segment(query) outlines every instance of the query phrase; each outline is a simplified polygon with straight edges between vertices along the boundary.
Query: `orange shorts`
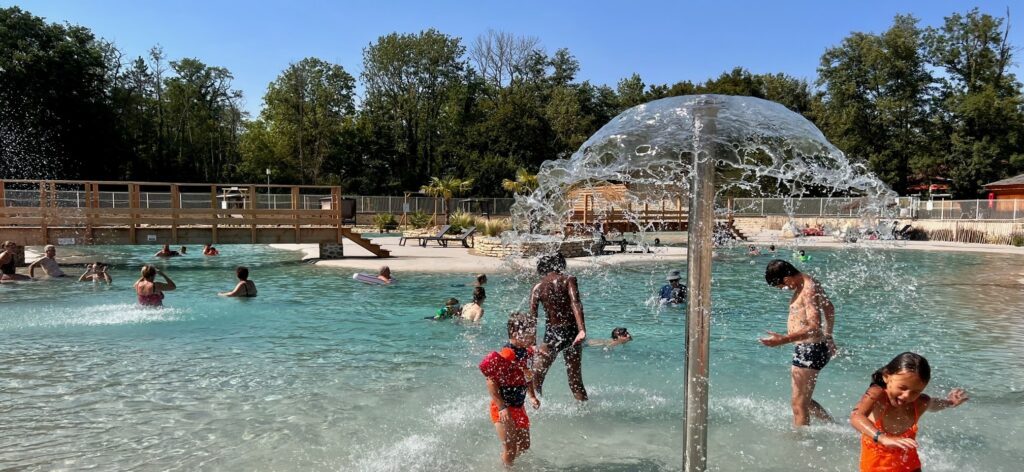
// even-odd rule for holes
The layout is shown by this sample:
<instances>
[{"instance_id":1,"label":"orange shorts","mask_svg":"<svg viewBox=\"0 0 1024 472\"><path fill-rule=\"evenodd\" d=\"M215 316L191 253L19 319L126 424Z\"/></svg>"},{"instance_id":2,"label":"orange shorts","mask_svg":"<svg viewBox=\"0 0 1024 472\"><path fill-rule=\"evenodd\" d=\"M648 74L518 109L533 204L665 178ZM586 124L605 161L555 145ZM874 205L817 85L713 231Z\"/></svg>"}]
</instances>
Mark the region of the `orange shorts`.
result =
<instances>
[{"instance_id":1,"label":"orange shorts","mask_svg":"<svg viewBox=\"0 0 1024 472\"><path fill-rule=\"evenodd\" d=\"M521 406L519 407L506 407L515 427L522 429L529 429L530 423L525 408ZM499 411L496 403L492 400L490 407L490 415L493 423L499 423Z\"/></svg>"}]
</instances>

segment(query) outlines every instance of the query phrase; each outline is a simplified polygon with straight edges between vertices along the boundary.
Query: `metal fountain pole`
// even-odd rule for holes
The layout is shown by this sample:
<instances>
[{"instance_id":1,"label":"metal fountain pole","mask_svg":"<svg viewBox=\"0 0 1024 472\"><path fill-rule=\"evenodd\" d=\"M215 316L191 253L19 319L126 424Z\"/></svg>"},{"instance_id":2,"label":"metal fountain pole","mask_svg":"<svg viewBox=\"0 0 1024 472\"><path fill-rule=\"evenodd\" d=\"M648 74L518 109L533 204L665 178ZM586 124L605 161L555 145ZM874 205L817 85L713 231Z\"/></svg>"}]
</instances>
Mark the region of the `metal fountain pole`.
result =
<instances>
[{"instance_id":1,"label":"metal fountain pole","mask_svg":"<svg viewBox=\"0 0 1024 472\"><path fill-rule=\"evenodd\" d=\"M686 354L684 466L684 472L703 472L707 470L708 389L713 233L715 224L714 201L715 144L711 138L716 134L716 122L720 104L711 97L705 97L705 102L694 109L695 145L691 175L691 186L687 251L688 271L688 289Z\"/></svg>"}]
</instances>

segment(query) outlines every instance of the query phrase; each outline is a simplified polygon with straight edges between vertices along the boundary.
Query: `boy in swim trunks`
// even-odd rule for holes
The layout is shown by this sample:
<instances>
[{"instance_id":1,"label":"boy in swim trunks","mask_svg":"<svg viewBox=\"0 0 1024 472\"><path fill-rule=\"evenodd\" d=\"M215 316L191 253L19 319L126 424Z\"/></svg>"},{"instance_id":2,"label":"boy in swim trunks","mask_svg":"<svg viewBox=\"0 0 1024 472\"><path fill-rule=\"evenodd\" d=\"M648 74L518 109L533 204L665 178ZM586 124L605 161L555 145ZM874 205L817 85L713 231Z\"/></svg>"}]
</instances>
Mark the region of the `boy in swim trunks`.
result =
<instances>
[{"instance_id":1,"label":"boy in swim trunks","mask_svg":"<svg viewBox=\"0 0 1024 472\"><path fill-rule=\"evenodd\" d=\"M486 379L488 391L491 397L490 415L502 446L501 459L506 466L512 466L515 459L530 448L530 424L524 405L528 398L534 409L540 408L540 402L535 394L531 368L533 353L533 346L536 341L536 321L525 313L516 312L510 315L507 325L509 341L499 351L488 354L478 366Z\"/></svg>"},{"instance_id":2,"label":"boy in swim trunks","mask_svg":"<svg viewBox=\"0 0 1024 472\"><path fill-rule=\"evenodd\" d=\"M538 261L538 273L544 278L532 288L530 303L530 314L536 323L539 305L543 305L546 315L545 332L543 342L539 347L538 360L534 373L536 390L540 394L548 370L561 351L566 367L569 386L575 398L579 401L586 401L588 397L582 379L582 344L586 337L586 332L583 309L578 289L577 279L573 276L562 273L566 267L566 260L561 253L541 257Z\"/></svg>"},{"instance_id":3,"label":"boy in swim trunks","mask_svg":"<svg viewBox=\"0 0 1024 472\"><path fill-rule=\"evenodd\" d=\"M834 421L825 409L812 398L818 374L835 354L836 350L832 335L834 320L834 307L818 282L808 275L802 273L788 262L779 259L769 262L764 276L771 287L794 290L790 304L786 336L768 330L768 337L759 340L764 346L775 347L794 342L794 353L791 370L792 386L792 405L795 427L810 425L810 415L826 421Z\"/></svg>"}]
</instances>

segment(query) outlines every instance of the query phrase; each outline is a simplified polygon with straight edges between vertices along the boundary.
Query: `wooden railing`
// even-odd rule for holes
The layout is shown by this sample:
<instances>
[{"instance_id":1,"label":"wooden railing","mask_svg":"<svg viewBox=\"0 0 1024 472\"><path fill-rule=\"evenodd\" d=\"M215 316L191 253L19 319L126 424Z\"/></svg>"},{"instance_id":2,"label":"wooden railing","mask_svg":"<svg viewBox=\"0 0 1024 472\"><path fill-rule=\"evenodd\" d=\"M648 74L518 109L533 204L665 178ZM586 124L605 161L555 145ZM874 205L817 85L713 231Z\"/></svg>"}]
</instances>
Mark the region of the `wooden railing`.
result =
<instances>
[{"instance_id":1,"label":"wooden railing","mask_svg":"<svg viewBox=\"0 0 1024 472\"><path fill-rule=\"evenodd\" d=\"M189 184L142 182L7 180L0 180L0 235L24 245L48 244L62 241L67 244L139 244L295 242L340 242L342 238L362 238L342 227L341 188L324 186L286 186L242 184ZM257 208L257 189L291 196L291 208L279 209ZM143 189L170 194L169 208L151 208L142 206ZM99 197L101 192L127 192L127 209L101 206ZM208 208L182 208L183 192L191 196L191 206L195 206L197 195L208 195ZM77 198L73 206L61 201L58 196L69 191L84 192L84 198ZM24 206L26 192L38 192L38 205ZM303 209L302 199L315 198L320 209ZM7 195L16 193L20 196L16 202Z\"/></svg>"}]
</instances>

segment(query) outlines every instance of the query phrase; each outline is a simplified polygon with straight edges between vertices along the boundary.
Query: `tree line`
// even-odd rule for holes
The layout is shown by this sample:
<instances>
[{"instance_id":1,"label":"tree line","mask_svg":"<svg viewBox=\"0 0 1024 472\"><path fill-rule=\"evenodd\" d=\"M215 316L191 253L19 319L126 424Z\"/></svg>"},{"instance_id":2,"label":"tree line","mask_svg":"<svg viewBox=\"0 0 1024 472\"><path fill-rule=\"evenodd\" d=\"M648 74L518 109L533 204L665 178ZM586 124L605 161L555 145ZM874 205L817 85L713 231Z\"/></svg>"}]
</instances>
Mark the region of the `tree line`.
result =
<instances>
[{"instance_id":1,"label":"tree line","mask_svg":"<svg viewBox=\"0 0 1024 472\"><path fill-rule=\"evenodd\" d=\"M142 57L130 57L83 26L50 23L16 7L0 9L0 177L207 182L229 181L260 182L269 168L275 183L342 184L346 193L395 194L420 188L434 177L453 176L473 183L473 194L500 197L515 188L502 182L535 172L543 161L569 156L595 131L625 109L657 98L700 93L747 95L776 101L808 118L853 159L863 161L889 185L904 194L912 184L948 177L958 197L976 197L985 183L1024 172L1024 107L1021 84L1011 71L1016 47L1008 42L1009 19L972 10L948 16L940 26L923 26L912 16L898 16L884 33L853 33L823 52L814 84L783 73L754 74L740 66L703 82L680 81L672 84L647 84L638 73L621 79L614 87L579 79L580 63L567 48L546 52L539 38L489 30L469 42L436 30L385 35L363 48L362 71L356 78L342 65L311 57L289 65L267 88L259 115L248 117L230 71L194 58L168 58L158 45Z\"/></svg>"}]
</instances>

